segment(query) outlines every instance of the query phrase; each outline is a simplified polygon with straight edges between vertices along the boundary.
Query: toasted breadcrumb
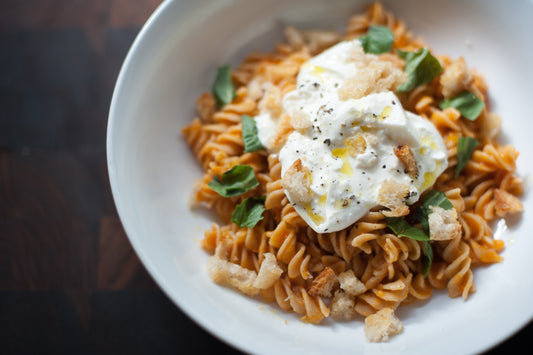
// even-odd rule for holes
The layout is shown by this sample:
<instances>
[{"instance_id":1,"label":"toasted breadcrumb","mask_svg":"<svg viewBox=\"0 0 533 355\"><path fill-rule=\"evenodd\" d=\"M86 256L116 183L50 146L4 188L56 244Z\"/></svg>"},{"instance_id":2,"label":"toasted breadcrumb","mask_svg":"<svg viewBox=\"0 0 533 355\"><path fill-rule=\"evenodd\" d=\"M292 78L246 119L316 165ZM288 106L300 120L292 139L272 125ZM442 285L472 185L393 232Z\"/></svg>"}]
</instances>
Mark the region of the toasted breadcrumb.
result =
<instances>
[{"instance_id":1,"label":"toasted breadcrumb","mask_svg":"<svg viewBox=\"0 0 533 355\"><path fill-rule=\"evenodd\" d=\"M461 57L453 62L452 64L445 68L442 75L441 74L440 83L442 86L442 93L445 98L452 98L459 94L463 90L467 89L474 79L470 71L466 65L464 58Z\"/></svg>"},{"instance_id":2,"label":"toasted breadcrumb","mask_svg":"<svg viewBox=\"0 0 533 355\"><path fill-rule=\"evenodd\" d=\"M277 126L274 138L270 144L270 148L278 147L284 145L288 137L294 130L294 128L291 122L291 117L286 114L282 115Z\"/></svg>"},{"instance_id":3,"label":"toasted breadcrumb","mask_svg":"<svg viewBox=\"0 0 533 355\"><path fill-rule=\"evenodd\" d=\"M403 331L403 325L399 319L394 313L393 309L386 307L376 313L365 318L365 324L364 329L367 339L372 342L379 342L388 341L393 336L399 334Z\"/></svg>"},{"instance_id":4,"label":"toasted breadcrumb","mask_svg":"<svg viewBox=\"0 0 533 355\"><path fill-rule=\"evenodd\" d=\"M356 156L365 152L367 148L367 143L363 134L357 133L357 134L353 136L348 138L345 140L346 146L347 151L350 156Z\"/></svg>"},{"instance_id":5,"label":"toasted breadcrumb","mask_svg":"<svg viewBox=\"0 0 533 355\"><path fill-rule=\"evenodd\" d=\"M387 217L397 217L404 216L409 214L409 208L406 204L406 198L410 191L408 185L400 184L391 179L387 179L381 186L378 192L378 196L377 201L379 205L386 207L390 209L390 211L382 211L383 215Z\"/></svg>"},{"instance_id":6,"label":"toasted breadcrumb","mask_svg":"<svg viewBox=\"0 0 533 355\"><path fill-rule=\"evenodd\" d=\"M282 99L281 90L277 86L269 84L265 88L265 92L263 98L258 105L260 112L268 112L272 117L276 118L280 116L282 112L282 103L281 105Z\"/></svg>"},{"instance_id":7,"label":"toasted breadcrumb","mask_svg":"<svg viewBox=\"0 0 533 355\"><path fill-rule=\"evenodd\" d=\"M256 272L251 270L246 269L241 266L219 258L213 255L208 261L207 266L209 274L213 281L220 284L233 287L248 295L252 296L258 294L258 289L253 286L255 280L257 276Z\"/></svg>"},{"instance_id":8,"label":"toasted breadcrumb","mask_svg":"<svg viewBox=\"0 0 533 355\"><path fill-rule=\"evenodd\" d=\"M317 278L313 280L312 284L308 292L310 296L314 297L316 296L331 297L331 292L333 288L337 282L337 278L334 271L330 267L326 267L317 277Z\"/></svg>"},{"instance_id":9,"label":"toasted breadcrumb","mask_svg":"<svg viewBox=\"0 0 533 355\"><path fill-rule=\"evenodd\" d=\"M266 89L267 86L272 85L271 83L265 83L263 78L259 77L260 78L255 78L249 81L246 86L247 90L247 97L252 100L255 101L259 101L264 97L264 93Z\"/></svg>"},{"instance_id":10,"label":"toasted breadcrumb","mask_svg":"<svg viewBox=\"0 0 533 355\"><path fill-rule=\"evenodd\" d=\"M330 306L331 310L331 315L333 319L338 320L348 320L354 317L355 313L355 301L354 297L347 293L341 290L335 291L335 293Z\"/></svg>"},{"instance_id":11,"label":"toasted breadcrumb","mask_svg":"<svg viewBox=\"0 0 533 355\"><path fill-rule=\"evenodd\" d=\"M276 257L271 253L265 253L264 256L265 257L261 265L258 275L253 284L253 287L260 289L265 289L273 285L279 278L283 271L281 267L277 263Z\"/></svg>"},{"instance_id":12,"label":"toasted breadcrumb","mask_svg":"<svg viewBox=\"0 0 533 355\"><path fill-rule=\"evenodd\" d=\"M489 112L488 113L485 109L478 118L480 122L481 130L481 136L486 137L486 139L495 139L501 131L501 117L495 113Z\"/></svg>"},{"instance_id":13,"label":"toasted breadcrumb","mask_svg":"<svg viewBox=\"0 0 533 355\"><path fill-rule=\"evenodd\" d=\"M294 129L299 130L305 129L311 127L312 123L310 117L302 111L295 111L291 117L291 125L292 125Z\"/></svg>"},{"instance_id":14,"label":"toasted breadcrumb","mask_svg":"<svg viewBox=\"0 0 533 355\"><path fill-rule=\"evenodd\" d=\"M310 188L310 181L311 175L309 169L303 166L301 159L297 159L285 173L281 179L281 183L284 189L287 191L293 202L300 203L305 203L310 202L313 198L313 194Z\"/></svg>"},{"instance_id":15,"label":"toasted breadcrumb","mask_svg":"<svg viewBox=\"0 0 533 355\"><path fill-rule=\"evenodd\" d=\"M405 145L401 145L394 148L394 153L407 170L408 174L413 177L418 177L418 169L416 161L414 155L409 146Z\"/></svg>"},{"instance_id":16,"label":"toasted breadcrumb","mask_svg":"<svg viewBox=\"0 0 533 355\"><path fill-rule=\"evenodd\" d=\"M355 296L365 293L367 289L363 283L355 276L352 270L347 271L342 273L338 275L338 279L340 284L340 288L350 295Z\"/></svg>"},{"instance_id":17,"label":"toasted breadcrumb","mask_svg":"<svg viewBox=\"0 0 533 355\"><path fill-rule=\"evenodd\" d=\"M227 253L228 243L222 242L217 245L214 256L210 257L207 264L207 270L212 280L219 284L232 287L237 289L243 293L252 296L256 295L260 290L253 285L257 277L257 272L242 267L238 265L225 260L225 256Z\"/></svg>"},{"instance_id":18,"label":"toasted breadcrumb","mask_svg":"<svg viewBox=\"0 0 533 355\"><path fill-rule=\"evenodd\" d=\"M213 96L210 92L206 92L199 96L196 102L197 110L200 116L204 122L211 122L214 114L216 110L216 102Z\"/></svg>"},{"instance_id":19,"label":"toasted breadcrumb","mask_svg":"<svg viewBox=\"0 0 533 355\"><path fill-rule=\"evenodd\" d=\"M503 190L499 189L495 189L494 191L495 211L498 216L502 217L508 213L515 213L523 211L523 206L520 200L515 196Z\"/></svg>"},{"instance_id":20,"label":"toasted breadcrumb","mask_svg":"<svg viewBox=\"0 0 533 355\"><path fill-rule=\"evenodd\" d=\"M461 236L462 231L462 227L458 219L457 211L454 208L447 210L437 206L430 206L431 212L428 217L430 236L430 240L449 240Z\"/></svg>"},{"instance_id":21,"label":"toasted breadcrumb","mask_svg":"<svg viewBox=\"0 0 533 355\"><path fill-rule=\"evenodd\" d=\"M370 94L383 92L391 90L394 91L403 83L407 81L407 75L393 63L387 60L381 60L376 56L366 55L361 47L357 47L351 54L351 59L360 67L365 67L365 70L357 73L357 79L351 78L347 79L338 91L340 100L359 99Z\"/></svg>"}]
</instances>

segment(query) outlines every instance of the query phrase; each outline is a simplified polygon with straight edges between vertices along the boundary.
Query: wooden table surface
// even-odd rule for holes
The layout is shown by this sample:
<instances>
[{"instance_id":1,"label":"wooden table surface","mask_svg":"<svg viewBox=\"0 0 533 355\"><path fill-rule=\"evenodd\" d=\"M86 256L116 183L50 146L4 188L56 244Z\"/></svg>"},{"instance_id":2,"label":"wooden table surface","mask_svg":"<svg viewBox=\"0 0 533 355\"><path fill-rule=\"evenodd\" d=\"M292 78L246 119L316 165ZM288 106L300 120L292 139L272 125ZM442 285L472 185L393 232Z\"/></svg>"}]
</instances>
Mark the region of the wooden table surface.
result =
<instances>
[{"instance_id":1,"label":"wooden table surface","mask_svg":"<svg viewBox=\"0 0 533 355\"><path fill-rule=\"evenodd\" d=\"M160 0L0 0L0 327L0 353L129 353L205 353L240 354L236 350L214 338L185 316L156 286L133 251L117 216L108 181L105 145L107 117L114 84L127 51L143 23L159 4ZM490 353L517 351L523 345L533 345L533 325L529 326Z\"/></svg>"}]
</instances>

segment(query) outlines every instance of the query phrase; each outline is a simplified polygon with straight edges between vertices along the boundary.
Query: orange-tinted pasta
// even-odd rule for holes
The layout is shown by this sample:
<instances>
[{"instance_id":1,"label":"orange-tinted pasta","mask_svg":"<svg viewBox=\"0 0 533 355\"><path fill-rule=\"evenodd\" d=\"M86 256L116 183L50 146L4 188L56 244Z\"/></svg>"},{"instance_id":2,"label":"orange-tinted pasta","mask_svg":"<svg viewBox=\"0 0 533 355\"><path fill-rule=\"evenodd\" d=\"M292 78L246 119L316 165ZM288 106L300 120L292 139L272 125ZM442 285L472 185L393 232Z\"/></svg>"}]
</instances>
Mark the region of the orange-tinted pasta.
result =
<instances>
[{"instance_id":1,"label":"orange-tinted pasta","mask_svg":"<svg viewBox=\"0 0 533 355\"><path fill-rule=\"evenodd\" d=\"M440 109L438 104L443 98L443 84L437 79L398 96L405 108L431 121L442 135L448 151L448 168L437 180L432 188L445 193L457 212L462 231L461 238L431 242L434 258L428 275L424 276L425 247L422 242L396 235L389 230L382 212L373 211L346 229L334 233L320 234L309 228L287 199L281 184L281 165L276 156L267 154L264 150L245 154L242 136L241 115L257 115L260 105L269 105L294 88L299 66L313 55L321 43L304 43L295 32L289 32L290 42L278 45L274 53L249 55L233 73L233 80L237 88L237 98L217 111L212 96L207 92L198 101L200 115L182 130L188 143L205 172L204 177L196 183L192 201L212 209L220 216L221 224L214 223L205 233L201 246L211 254L223 240L230 243L228 261L259 273L266 253L272 253L283 272L273 284L260 292L266 301L277 303L281 309L302 315L304 321L318 323L329 316L332 295L311 296L308 291L313 281L329 266L337 275L350 270L364 285L366 292L353 296L355 313L367 316L385 307L396 309L399 305L429 298L434 289L447 288L450 297L466 298L476 290L472 268L476 264L488 264L502 261L499 252L504 248L502 240L494 240L490 222L505 215L522 209L516 196L522 193L522 181L515 173L518 153L514 147L501 145L495 140L500 118L491 112L487 104L477 121L466 120L455 108ZM387 25L394 35L393 50L418 50L426 45L407 30L405 24L377 3L370 6L365 14L354 16L349 20L344 38L349 39L365 35L370 25ZM206 186L209 181L238 164L252 165L260 186L240 196L224 198ZM264 219L252 228L241 228L231 222L231 212L245 197L266 195ZM454 176L457 159L457 143L460 136L473 137L480 142L458 178ZM486 102L487 86L482 77L475 73L467 88ZM402 67L404 61L389 53L380 56ZM437 56L444 70L454 62L450 57ZM259 87L258 82L270 83L272 89Z\"/></svg>"}]
</instances>

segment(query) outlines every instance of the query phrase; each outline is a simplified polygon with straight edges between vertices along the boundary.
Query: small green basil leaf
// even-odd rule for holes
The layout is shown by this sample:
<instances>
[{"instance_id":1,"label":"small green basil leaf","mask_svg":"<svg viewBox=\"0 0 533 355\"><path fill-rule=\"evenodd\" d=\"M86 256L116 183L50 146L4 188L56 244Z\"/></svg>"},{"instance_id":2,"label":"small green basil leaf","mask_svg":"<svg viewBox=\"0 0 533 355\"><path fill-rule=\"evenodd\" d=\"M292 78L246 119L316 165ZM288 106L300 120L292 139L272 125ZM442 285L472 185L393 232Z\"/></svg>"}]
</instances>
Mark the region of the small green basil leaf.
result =
<instances>
[{"instance_id":1,"label":"small green basil leaf","mask_svg":"<svg viewBox=\"0 0 533 355\"><path fill-rule=\"evenodd\" d=\"M377 26L370 26L366 36L359 37L365 53L379 54L389 52L392 46L394 40L394 36L388 27L376 25Z\"/></svg>"},{"instance_id":2,"label":"small green basil leaf","mask_svg":"<svg viewBox=\"0 0 533 355\"><path fill-rule=\"evenodd\" d=\"M429 214L432 212L430 206L437 206L442 208L446 210L452 209L453 205L448 199L444 193L436 190L429 190L421 202L421 204L414 210L413 217L416 221L420 222L425 232L425 233L429 235L429 221L428 223Z\"/></svg>"},{"instance_id":3,"label":"small green basil leaf","mask_svg":"<svg viewBox=\"0 0 533 355\"><path fill-rule=\"evenodd\" d=\"M230 197L240 195L260 185L255 176L253 168L247 165L236 165L230 170L223 173L221 180L217 174L208 184L209 187L224 197Z\"/></svg>"},{"instance_id":4,"label":"small green basil leaf","mask_svg":"<svg viewBox=\"0 0 533 355\"><path fill-rule=\"evenodd\" d=\"M233 83L231 79L231 70L230 66L225 66L218 68L218 70L216 78L212 88L213 95L214 95L218 105L221 106L231 103L236 96L236 92Z\"/></svg>"},{"instance_id":5,"label":"small green basil leaf","mask_svg":"<svg viewBox=\"0 0 533 355\"><path fill-rule=\"evenodd\" d=\"M253 197L246 198L242 203L238 205L232 215L231 221L236 224L240 227L244 227L253 228L259 221L263 219L262 215L265 209L264 202L267 196L264 196L259 198Z\"/></svg>"},{"instance_id":6,"label":"small green basil leaf","mask_svg":"<svg viewBox=\"0 0 533 355\"><path fill-rule=\"evenodd\" d=\"M471 137L460 137L457 144L457 163L455 171L455 178L457 178L464 167L467 163L471 156L473 152L479 143L477 140Z\"/></svg>"},{"instance_id":7,"label":"small green basil leaf","mask_svg":"<svg viewBox=\"0 0 533 355\"><path fill-rule=\"evenodd\" d=\"M263 149L263 147L258 137L258 132L257 128L256 123L253 117L246 115L242 115L242 136L245 148L245 152L252 152Z\"/></svg>"},{"instance_id":8,"label":"small green basil leaf","mask_svg":"<svg viewBox=\"0 0 533 355\"><path fill-rule=\"evenodd\" d=\"M424 206L429 208L429 206L437 206L442 208L446 210L449 210L453 208L453 205L446 196L445 193L435 190L431 190L427 192L427 193L422 201L422 202Z\"/></svg>"},{"instance_id":9,"label":"small green basil leaf","mask_svg":"<svg viewBox=\"0 0 533 355\"><path fill-rule=\"evenodd\" d=\"M414 220L419 222L421 225L425 233L429 235L429 227L428 216L431 211L424 206L423 205L419 205L414 211L412 216Z\"/></svg>"},{"instance_id":10,"label":"small green basil leaf","mask_svg":"<svg viewBox=\"0 0 533 355\"><path fill-rule=\"evenodd\" d=\"M425 255L426 256L423 262L424 270L423 269L424 275L424 277L427 277L431 268L433 257L433 251L431 245L429 241L424 241Z\"/></svg>"},{"instance_id":11,"label":"small green basil leaf","mask_svg":"<svg viewBox=\"0 0 533 355\"><path fill-rule=\"evenodd\" d=\"M401 58L405 60L407 62L411 60L412 58L416 56L416 52L403 51L398 49L397 50L397 55Z\"/></svg>"},{"instance_id":12,"label":"small green basil leaf","mask_svg":"<svg viewBox=\"0 0 533 355\"><path fill-rule=\"evenodd\" d=\"M409 225L405 219L397 217L386 217L387 227L391 229L394 233L400 237L404 236L416 240L421 241L425 241L429 240L429 236L422 230L413 226Z\"/></svg>"},{"instance_id":13,"label":"small green basil leaf","mask_svg":"<svg viewBox=\"0 0 533 355\"><path fill-rule=\"evenodd\" d=\"M404 70L408 77L408 81L398 87L398 92L404 92L412 90L418 86L429 82L439 75L443 70L438 60L430 54L430 52L426 47L416 52L408 52L398 51L397 55L406 60L406 62Z\"/></svg>"},{"instance_id":14,"label":"small green basil leaf","mask_svg":"<svg viewBox=\"0 0 533 355\"><path fill-rule=\"evenodd\" d=\"M441 109L444 109L450 107L456 108L464 117L470 120L476 120L483 110L485 106L484 102L477 97L476 95L469 91L465 90L453 98L442 100L439 105Z\"/></svg>"}]
</instances>

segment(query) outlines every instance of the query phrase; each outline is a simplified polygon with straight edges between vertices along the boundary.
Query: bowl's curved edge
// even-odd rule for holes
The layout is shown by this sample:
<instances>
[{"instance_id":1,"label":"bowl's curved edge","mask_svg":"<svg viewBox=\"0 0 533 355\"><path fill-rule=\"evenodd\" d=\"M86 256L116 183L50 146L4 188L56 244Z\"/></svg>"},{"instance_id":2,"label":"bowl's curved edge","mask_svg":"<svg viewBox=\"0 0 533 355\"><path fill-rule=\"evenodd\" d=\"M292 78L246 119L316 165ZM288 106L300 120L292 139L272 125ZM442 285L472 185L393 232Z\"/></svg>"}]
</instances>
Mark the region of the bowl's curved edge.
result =
<instances>
[{"instance_id":1,"label":"bowl's curved edge","mask_svg":"<svg viewBox=\"0 0 533 355\"><path fill-rule=\"evenodd\" d=\"M246 345L238 342L233 343L226 337L209 326L207 321L200 317L190 308L179 302L164 286L164 282L159 276L149 259L144 253L134 238L133 239L122 214L117 197L119 189L117 185L115 163L114 158L115 154L112 143L112 138L114 135L114 118L116 115L118 97L124 82L124 78L129 69L133 57L133 53L137 50L146 36L150 31L157 18L175 1L173 0L164 0L152 13L135 38L127 53L120 70L112 95L108 117L108 121L106 129L106 152L108 175L113 198L119 219L136 254L156 284L173 304L174 304L192 321L214 337L231 347L249 353L252 349L247 348Z\"/></svg>"}]
</instances>

